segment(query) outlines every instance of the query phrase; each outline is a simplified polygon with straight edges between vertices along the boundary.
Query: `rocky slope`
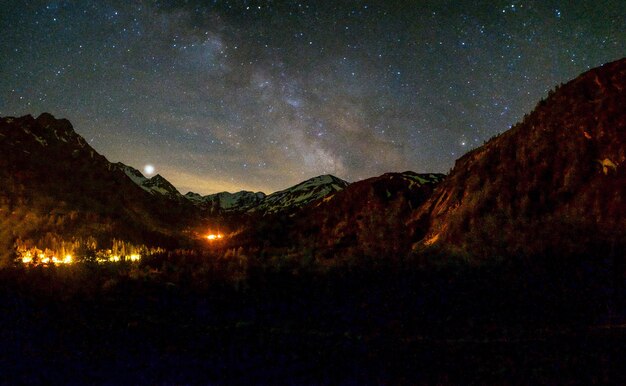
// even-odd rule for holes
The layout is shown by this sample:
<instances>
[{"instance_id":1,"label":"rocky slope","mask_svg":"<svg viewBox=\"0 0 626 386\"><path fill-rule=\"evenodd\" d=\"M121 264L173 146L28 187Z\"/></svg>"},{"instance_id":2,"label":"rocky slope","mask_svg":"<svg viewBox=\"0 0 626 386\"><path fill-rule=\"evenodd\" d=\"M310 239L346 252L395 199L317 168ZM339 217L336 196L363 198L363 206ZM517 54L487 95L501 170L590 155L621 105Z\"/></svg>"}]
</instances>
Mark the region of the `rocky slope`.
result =
<instances>
[{"instance_id":1,"label":"rocky slope","mask_svg":"<svg viewBox=\"0 0 626 386\"><path fill-rule=\"evenodd\" d=\"M429 229L414 247L436 245L478 258L521 255L555 255L566 256L593 253L614 256L623 253L626 234L626 58L586 72L552 92L519 124L459 159L451 173L426 203L412 217L412 223L428 223Z\"/></svg>"}]
</instances>

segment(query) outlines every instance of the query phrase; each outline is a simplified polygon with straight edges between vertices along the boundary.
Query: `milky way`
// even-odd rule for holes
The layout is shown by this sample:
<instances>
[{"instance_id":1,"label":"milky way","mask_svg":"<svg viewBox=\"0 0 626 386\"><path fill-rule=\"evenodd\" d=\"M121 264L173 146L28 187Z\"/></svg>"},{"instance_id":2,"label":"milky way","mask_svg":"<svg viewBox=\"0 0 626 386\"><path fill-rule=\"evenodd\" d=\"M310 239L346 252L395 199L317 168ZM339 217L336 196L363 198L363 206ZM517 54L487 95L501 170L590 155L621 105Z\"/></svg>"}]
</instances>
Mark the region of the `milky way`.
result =
<instances>
[{"instance_id":1,"label":"milky way","mask_svg":"<svg viewBox=\"0 0 626 386\"><path fill-rule=\"evenodd\" d=\"M9 1L0 12L0 115L36 115L45 111L70 119L79 133L112 162L121 161L142 170L148 164L185 193L190 190L202 193L239 189L274 191L327 172L352 182L389 171L447 172L459 156L520 120L549 90L586 70L626 55L626 1L605 1L315 1Z\"/></svg>"}]
</instances>

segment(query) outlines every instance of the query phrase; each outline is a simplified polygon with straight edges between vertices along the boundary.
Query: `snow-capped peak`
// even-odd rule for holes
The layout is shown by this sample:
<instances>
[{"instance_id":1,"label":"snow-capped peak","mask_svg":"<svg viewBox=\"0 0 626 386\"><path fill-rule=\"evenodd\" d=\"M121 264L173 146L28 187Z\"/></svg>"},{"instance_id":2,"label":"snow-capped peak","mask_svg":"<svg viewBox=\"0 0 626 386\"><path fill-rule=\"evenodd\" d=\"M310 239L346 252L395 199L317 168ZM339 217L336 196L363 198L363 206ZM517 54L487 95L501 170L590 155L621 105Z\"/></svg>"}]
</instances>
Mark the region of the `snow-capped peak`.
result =
<instances>
[{"instance_id":1,"label":"snow-capped peak","mask_svg":"<svg viewBox=\"0 0 626 386\"><path fill-rule=\"evenodd\" d=\"M143 185L148 179L138 170L130 166L124 164L120 162L114 164L127 175L131 180L144 189L147 190Z\"/></svg>"},{"instance_id":2,"label":"snow-capped peak","mask_svg":"<svg viewBox=\"0 0 626 386\"><path fill-rule=\"evenodd\" d=\"M221 210L227 212L240 212L273 213L300 207L344 189L349 183L331 175L322 175L305 181L287 189L267 195L261 192L242 191L234 193L224 192L203 196L193 192L189 192L183 196L196 205L214 210Z\"/></svg>"},{"instance_id":3,"label":"snow-capped peak","mask_svg":"<svg viewBox=\"0 0 626 386\"><path fill-rule=\"evenodd\" d=\"M252 209L254 211L259 211L267 213L274 213L293 208L302 207L312 202L344 189L349 183L331 175L322 175L305 181L287 189L273 193L267 196L260 205Z\"/></svg>"},{"instance_id":4,"label":"snow-capped peak","mask_svg":"<svg viewBox=\"0 0 626 386\"><path fill-rule=\"evenodd\" d=\"M174 186L162 176L158 174L150 178L145 177L139 170L119 162L114 164L127 175L133 182L146 191L151 194L156 195L156 194L173 198L177 198L182 196Z\"/></svg>"}]
</instances>

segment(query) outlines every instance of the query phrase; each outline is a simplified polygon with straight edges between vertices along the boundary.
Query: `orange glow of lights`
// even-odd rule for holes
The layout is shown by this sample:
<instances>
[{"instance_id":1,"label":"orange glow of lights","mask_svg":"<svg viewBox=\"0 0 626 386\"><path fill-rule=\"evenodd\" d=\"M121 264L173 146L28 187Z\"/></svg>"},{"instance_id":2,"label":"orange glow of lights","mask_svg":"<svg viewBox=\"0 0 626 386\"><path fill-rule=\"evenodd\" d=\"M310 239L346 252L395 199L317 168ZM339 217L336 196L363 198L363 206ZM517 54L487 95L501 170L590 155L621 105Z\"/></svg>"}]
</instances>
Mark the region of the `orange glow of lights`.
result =
<instances>
[{"instance_id":1,"label":"orange glow of lights","mask_svg":"<svg viewBox=\"0 0 626 386\"><path fill-rule=\"evenodd\" d=\"M211 234L207 235L207 239L210 241L214 241L222 239L224 237L223 235L218 233L219 234Z\"/></svg>"},{"instance_id":2,"label":"orange glow of lights","mask_svg":"<svg viewBox=\"0 0 626 386\"><path fill-rule=\"evenodd\" d=\"M31 263L33 259L31 254L32 253L28 252L22 257L22 262L25 264Z\"/></svg>"}]
</instances>

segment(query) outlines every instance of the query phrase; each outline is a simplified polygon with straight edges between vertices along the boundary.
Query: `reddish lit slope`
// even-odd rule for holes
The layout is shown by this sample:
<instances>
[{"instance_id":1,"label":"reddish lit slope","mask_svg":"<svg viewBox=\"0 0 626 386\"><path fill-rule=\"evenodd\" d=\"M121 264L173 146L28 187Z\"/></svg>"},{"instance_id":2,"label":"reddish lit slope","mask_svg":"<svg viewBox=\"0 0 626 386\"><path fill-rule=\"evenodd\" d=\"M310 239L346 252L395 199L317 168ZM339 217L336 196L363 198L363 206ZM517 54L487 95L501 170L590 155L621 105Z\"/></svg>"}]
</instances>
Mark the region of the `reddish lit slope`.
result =
<instances>
[{"instance_id":1,"label":"reddish lit slope","mask_svg":"<svg viewBox=\"0 0 626 386\"><path fill-rule=\"evenodd\" d=\"M303 244L317 249L320 255L327 258L364 256L379 259L385 259L403 257L409 252L411 243L415 233L424 233L419 224L414 224L410 227L406 224L413 210L419 207L431 194L444 177L442 174L418 174L411 171L401 173L390 173L353 183L343 190L322 200L305 211L293 235L294 240L301 236L304 240Z\"/></svg>"},{"instance_id":2,"label":"reddish lit slope","mask_svg":"<svg viewBox=\"0 0 626 386\"><path fill-rule=\"evenodd\" d=\"M430 232L415 246L436 245L465 252L476 257L518 254L530 255L547 254L571 255L585 252L615 254L622 250L626 234L626 58L586 72L553 92L521 123L458 160L453 170L428 201L413 217L414 222L430 222Z\"/></svg>"}]
</instances>

